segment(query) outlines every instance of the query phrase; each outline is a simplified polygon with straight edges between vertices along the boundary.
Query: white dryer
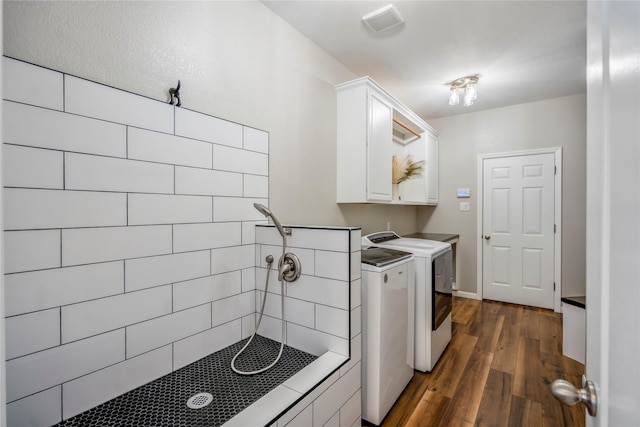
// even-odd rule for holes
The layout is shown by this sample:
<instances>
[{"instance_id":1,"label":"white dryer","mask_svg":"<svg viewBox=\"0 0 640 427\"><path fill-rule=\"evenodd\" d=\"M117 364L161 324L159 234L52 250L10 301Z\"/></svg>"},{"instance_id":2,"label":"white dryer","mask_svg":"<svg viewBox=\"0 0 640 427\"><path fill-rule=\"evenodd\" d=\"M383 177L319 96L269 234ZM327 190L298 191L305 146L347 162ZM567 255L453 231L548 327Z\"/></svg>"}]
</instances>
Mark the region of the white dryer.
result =
<instances>
[{"instance_id":1,"label":"white dryer","mask_svg":"<svg viewBox=\"0 0 640 427\"><path fill-rule=\"evenodd\" d=\"M414 368L423 372L431 371L451 339L452 278L452 256L451 245L447 243L416 238L403 238L391 231L370 234L361 238L363 247L370 246L384 247L412 253L415 258L415 313Z\"/></svg>"},{"instance_id":2,"label":"white dryer","mask_svg":"<svg viewBox=\"0 0 640 427\"><path fill-rule=\"evenodd\" d=\"M379 425L414 375L413 362L414 351L413 347L414 337L413 296L414 258L411 253L385 248L362 249L362 418L371 423Z\"/></svg>"}]
</instances>

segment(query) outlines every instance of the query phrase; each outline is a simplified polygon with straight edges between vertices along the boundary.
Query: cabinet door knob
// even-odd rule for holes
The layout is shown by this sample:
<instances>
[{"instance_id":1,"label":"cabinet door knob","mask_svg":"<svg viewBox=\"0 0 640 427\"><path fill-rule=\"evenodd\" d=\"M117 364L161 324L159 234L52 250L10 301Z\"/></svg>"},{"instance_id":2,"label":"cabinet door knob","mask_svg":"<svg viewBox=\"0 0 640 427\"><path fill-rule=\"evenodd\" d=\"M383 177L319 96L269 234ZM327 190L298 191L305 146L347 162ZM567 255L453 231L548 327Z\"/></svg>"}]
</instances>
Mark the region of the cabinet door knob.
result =
<instances>
[{"instance_id":1,"label":"cabinet door knob","mask_svg":"<svg viewBox=\"0 0 640 427\"><path fill-rule=\"evenodd\" d=\"M490 240L491 238L491 236L489 235L484 235L484 239L486 240Z\"/></svg>"}]
</instances>

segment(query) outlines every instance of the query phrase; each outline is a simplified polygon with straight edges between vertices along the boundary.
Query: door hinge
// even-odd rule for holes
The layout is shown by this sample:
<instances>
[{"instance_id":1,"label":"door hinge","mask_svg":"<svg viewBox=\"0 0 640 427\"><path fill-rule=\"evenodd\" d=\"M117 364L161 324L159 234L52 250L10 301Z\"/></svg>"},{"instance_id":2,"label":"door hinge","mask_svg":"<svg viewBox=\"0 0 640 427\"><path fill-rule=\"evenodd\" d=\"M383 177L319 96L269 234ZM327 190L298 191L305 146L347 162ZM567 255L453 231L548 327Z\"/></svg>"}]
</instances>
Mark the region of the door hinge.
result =
<instances>
[{"instance_id":1,"label":"door hinge","mask_svg":"<svg viewBox=\"0 0 640 427\"><path fill-rule=\"evenodd\" d=\"M554 235L557 231L557 226L558 225L554 224Z\"/></svg>"},{"instance_id":2,"label":"door hinge","mask_svg":"<svg viewBox=\"0 0 640 427\"><path fill-rule=\"evenodd\" d=\"M554 175L557 175L557 166L554 166Z\"/></svg>"},{"instance_id":3,"label":"door hinge","mask_svg":"<svg viewBox=\"0 0 640 427\"><path fill-rule=\"evenodd\" d=\"M553 286L554 293L556 290L556 284L554 281Z\"/></svg>"}]
</instances>

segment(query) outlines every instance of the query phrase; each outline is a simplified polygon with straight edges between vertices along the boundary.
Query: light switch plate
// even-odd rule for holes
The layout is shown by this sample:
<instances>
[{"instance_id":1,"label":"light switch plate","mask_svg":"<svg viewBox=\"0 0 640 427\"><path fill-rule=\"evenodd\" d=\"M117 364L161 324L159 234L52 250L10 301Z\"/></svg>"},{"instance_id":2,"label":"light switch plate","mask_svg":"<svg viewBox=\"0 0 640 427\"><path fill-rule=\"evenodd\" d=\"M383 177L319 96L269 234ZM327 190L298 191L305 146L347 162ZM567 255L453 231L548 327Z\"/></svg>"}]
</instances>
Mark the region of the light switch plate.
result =
<instances>
[{"instance_id":1,"label":"light switch plate","mask_svg":"<svg viewBox=\"0 0 640 427\"><path fill-rule=\"evenodd\" d=\"M460 205L459 210L462 211L468 211L470 210L470 206L469 202L460 202L459 207Z\"/></svg>"}]
</instances>

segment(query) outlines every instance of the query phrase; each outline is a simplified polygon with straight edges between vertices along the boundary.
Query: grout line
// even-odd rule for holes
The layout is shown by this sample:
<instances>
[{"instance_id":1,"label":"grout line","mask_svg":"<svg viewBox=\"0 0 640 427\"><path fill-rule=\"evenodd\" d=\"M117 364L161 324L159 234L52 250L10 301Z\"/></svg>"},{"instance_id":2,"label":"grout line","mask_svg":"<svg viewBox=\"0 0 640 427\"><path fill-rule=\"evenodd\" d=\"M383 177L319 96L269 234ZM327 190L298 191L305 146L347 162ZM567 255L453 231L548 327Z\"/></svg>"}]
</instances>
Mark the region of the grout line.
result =
<instances>
[{"instance_id":1,"label":"grout line","mask_svg":"<svg viewBox=\"0 0 640 427\"><path fill-rule=\"evenodd\" d=\"M62 180L62 190L66 190L66 153L64 150L62 153L62 175L63 173Z\"/></svg>"},{"instance_id":2,"label":"grout line","mask_svg":"<svg viewBox=\"0 0 640 427\"><path fill-rule=\"evenodd\" d=\"M62 340L62 307L59 307L59 324L60 328L59 335L59 345L62 345L63 341Z\"/></svg>"},{"instance_id":3,"label":"grout line","mask_svg":"<svg viewBox=\"0 0 640 427\"><path fill-rule=\"evenodd\" d=\"M63 268L63 230L61 229L59 230L60 234L60 259L59 268Z\"/></svg>"}]
</instances>

